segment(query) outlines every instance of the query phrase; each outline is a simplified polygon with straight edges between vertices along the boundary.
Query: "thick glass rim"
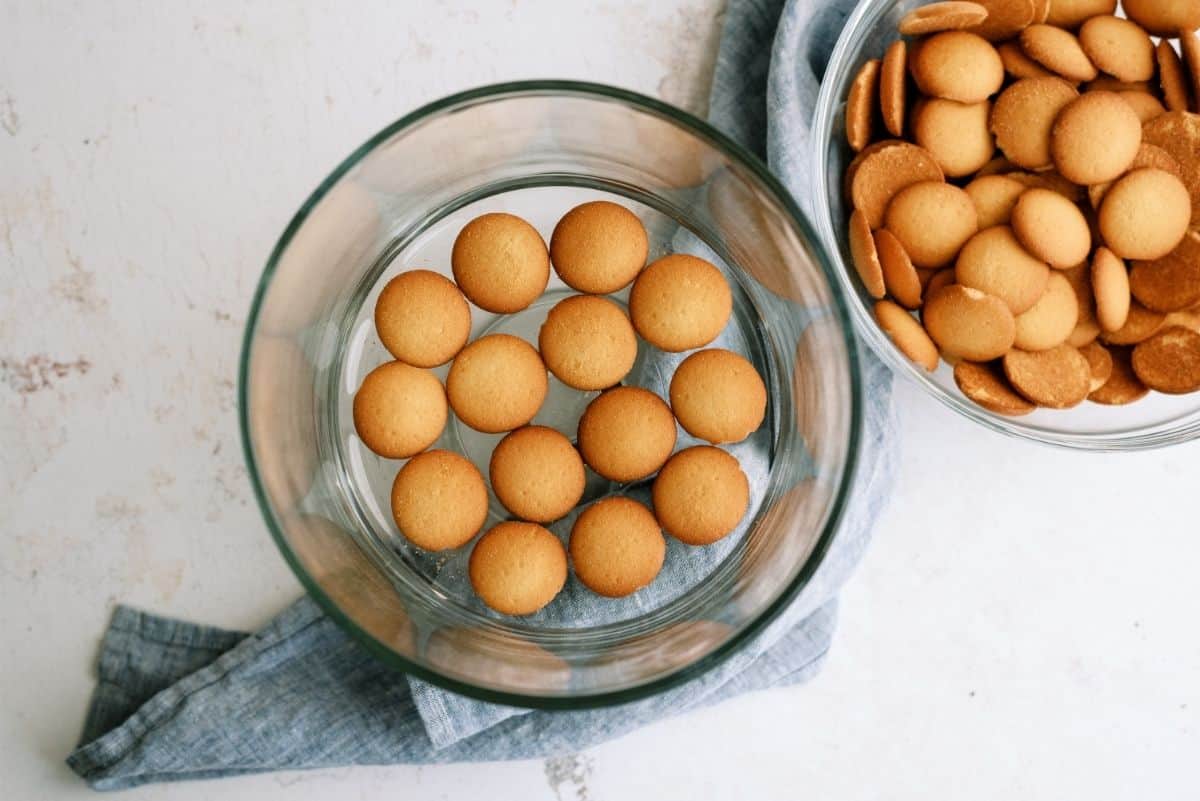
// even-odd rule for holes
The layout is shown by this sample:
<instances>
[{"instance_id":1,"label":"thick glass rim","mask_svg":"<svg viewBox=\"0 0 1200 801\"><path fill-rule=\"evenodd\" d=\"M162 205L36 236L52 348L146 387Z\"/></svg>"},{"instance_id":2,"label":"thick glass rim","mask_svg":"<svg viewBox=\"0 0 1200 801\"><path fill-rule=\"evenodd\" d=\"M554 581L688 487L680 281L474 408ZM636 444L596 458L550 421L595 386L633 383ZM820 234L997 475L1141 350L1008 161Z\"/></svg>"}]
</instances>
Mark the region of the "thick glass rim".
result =
<instances>
[{"instance_id":1,"label":"thick glass rim","mask_svg":"<svg viewBox=\"0 0 1200 801\"><path fill-rule=\"evenodd\" d=\"M1011 437L1069 450L1096 452L1119 452L1151 449L1185 443L1200 438L1200 414L1191 413L1193 419L1180 422L1179 418L1121 431L1078 433L1049 430L989 412L938 384L901 353L879 327L868 304L851 276L852 270L842 254L841 243L833 224L833 213L825 185L830 167L829 152L834 132L839 130L835 118L840 102L835 85L828 72L820 86L813 123L813 181L815 222L820 234L824 252L840 265L835 280L849 304L856 334L894 372L917 384L925 393L964 417L991 430ZM876 25L889 7L891 0L866 0L858 5L847 19L827 64L829 71L853 69L850 59L866 32Z\"/></svg>"},{"instance_id":2,"label":"thick glass rim","mask_svg":"<svg viewBox=\"0 0 1200 801\"><path fill-rule=\"evenodd\" d=\"M456 693L489 702L527 708L565 710L593 708L628 703L664 692L702 675L726 660L769 624L800 594L822 563L841 524L860 461L863 390L862 368L848 301L820 237L790 193L758 157L698 117L648 96L604 84L564 80L528 80L487 85L446 96L423 106L389 124L357 148L332 171L308 197L286 227L271 252L254 293L243 334L238 375L239 422L243 452L254 495L272 538L301 585L329 617L385 665ZM477 101L508 97L565 95L621 102L676 123L751 171L776 198L825 277L831 297L830 313L836 320L846 347L850 388L850 419L846 455L826 521L804 565L774 600L712 652L684 667L645 683L610 691L558 696L546 696L495 690L445 676L388 648L346 615L308 572L286 540L257 468L250 435L248 394L250 354L263 299L283 253L312 210L346 174L385 140L434 116Z\"/></svg>"}]
</instances>

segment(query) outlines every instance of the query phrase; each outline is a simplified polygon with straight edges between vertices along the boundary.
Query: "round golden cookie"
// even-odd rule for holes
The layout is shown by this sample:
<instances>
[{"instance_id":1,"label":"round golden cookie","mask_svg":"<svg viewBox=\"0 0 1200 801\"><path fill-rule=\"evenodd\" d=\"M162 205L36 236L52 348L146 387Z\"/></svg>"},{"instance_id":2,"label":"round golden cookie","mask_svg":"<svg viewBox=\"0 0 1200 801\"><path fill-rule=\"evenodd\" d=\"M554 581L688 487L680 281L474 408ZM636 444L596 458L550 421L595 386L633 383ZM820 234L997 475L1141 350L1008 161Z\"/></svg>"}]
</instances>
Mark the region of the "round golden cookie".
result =
<instances>
[{"instance_id":1,"label":"round golden cookie","mask_svg":"<svg viewBox=\"0 0 1200 801\"><path fill-rule=\"evenodd\" d=\"M876 113L881 61L877 59L870 59L862 65L851 84L848 93L845 111L845 129L848 143L853 151L858 152L868 145L873 137L873 130Z\"/></svg>"},{"instance_id":2,"label":"round golden cookie","mask_svg":"<svg viewBox=\"0 0 1200 801\"><path fill-rule=\"evenodd\" d=\"M568 439L556 430L541 426L526 426L508 434L494 447L489 466L489 475L493 491L506 509L518 518L543 523L554 521L569 513L582 497L585 483L585 472L581 457Z\"/></svg>"},{"instance_id":3,"label":"round golden cookie","mask_svg":"<svg viewBox=\"0 0 1200 801\"><path fill-rule=\"evenodd\" d=\"M1073 267L1086 259L1091 249L1091 233L1087 222L1078 206L1049 189L1031 188L1021 195L1012 212L1011 227L1019 242L1030 254L1056 268Z\"/></svg>"},{"instance_id":4,"label":"round golden cookie","mask_svg":"<svg viewBox=\"0 0 1200 801\"><path fill-rule=\"evenodd\" d=\"M1171 326L1163 329L1134 347L1132 354L1132 367L1138 378L1150 389L1169 394L1184 394L1200 390L1200 334L1183 326Z\"/></svg>"},{"instance_id":5,"label":"round golden cookie","mask_svg":"<svg viewBox=\"0 0 1200 801\"><path fill-rule=\"evenodd\" d=\"M935 158L946 176L959 177L974 173L991 159L995 148L988 125L991 105L986 101L973 104L964 104L939 98L930 98L920 103L914 111L912 122L914 140Z\"/></svg>"},{"instance_id":6,"label":"round golden cookie","mask_svg":"<svg viewBox=\"0 0 1200 801\"><path fill-rule=\"evenodd\" d=\"M1028 78L1043 77L1056 77L1053 72L1043 67L1025 54L1017 40L1010 40L997 45L997 50L1007 73L1017 80Z\"/></svg>"},{"instance_id":7,"label":"round golden cookie","mask_svg":"<svg viewBox=\"0 0 1200 801\"><path fill-rule=\"evenodd\" d=\"M1032 0L977 0L987 13L985 19L973 26L970 30L990 41L995 42L1007 39L1019 33L1023 28L1040 20L1041 4Z\"/></svg>"},{"instance_id":8,"label":"round golden cookie","mask_svg":"<svg viewBox=\"0 0 1200 801\"><path fill-rule=\"evenodd\" d=\"M1015 337L1015 321L1012 313L1003 300L967 286L953 284L943 288L928 298L922 312L925 329L942 351L973 361L985 362L1002 356L1012 347Z\"/></svg>"},{"instance_id":9,"label":"round golden cookie","mask_svg":"<svg viewBox=\"0 0 1200 801\"><path fill-rule=\"evenodd\" d=\"M937 369L939 358L938 348L920 323L907 311L892 301L883 300L874 305L874 315L881 328L904 355L930 373Z\"/></svg>"},{"instance_id":10,"label":"round golden cookie","mask_svg":"<svg viewBox=\"0 0 1200 801\"><path fill-rule=\"evenodd\" d=\"M1027 190L1026 185L1020 181L1001 174L992 174L975 178L964 188L976 208L979 226L981 230L997 225L1008 224L1011 220L1012 211L1021 195Z\"/></svg>"},{"instance_id":11,"label":"round golden cookie","mask_svg":"<svg viewBox=\"0 0 1200 801\"><path fill-rule=\"evenodd\" d=\"M856 209L851 214L848 229L848 236L852 262L865 289L871 297L878 299L885 295L886 289L881 263L877 249L877 244L863 211Z\"/></svg>"},{"instance_id":12,"label":"round golden cookie","mask_svg":"<svg viewBox=\"0 0 1200 801\"><path fill-rule=\"evenodd\" d=\"M844 192L848 198L852 195L853 182L858 170L868 157L882 150L903 145L913 146L903 140L895 139L886 139L872 143L856 154L847 165L843 182Z\"/></svg>"},{"instance_id":13,"label":"round golden cookie","mask_svg":"<svg viewBox=\"0 0 1200 801\"><path fill-rule=\"evenodd\" d=\"M1103 330L1100 337L1106 344L1119 345L1133 345L1143 341L1159 331L1165 324L1166 314L1153 311L1135 301L1131 301L1124 325L1119 330L1108 332Z\"/></svg>"},{"instance_id":14,"label":"round golden cookie","mask_svg":"<svg viewBox=\"0 0 1200 801\"><path fill-rule=\"evenodd\" d=\"M1088 400L1105 405L1123 405L1131 403L1145 396L1150 391L1134 373L1131 362L1132 347L1114 347L1107 348L1111 361L1110 377L1100 387L1091 391L1088 396Z\"/></svg>"},{"instance_id":15,"label":"round golden cookie","mask_svg":"<svg viewBox=\"0 0 1200 801\"><path fill-rule=\"evenodd\" d=\"M764 419L767 399L765 384L751 363L738 354L724 349L711 349L695 352L678 365L670 383L669 394L671 408L682 427L691 435L714 444L740 442L757 429Z\"/></svg>"},{"instance_id":16,"label":"round golden cookie","mask_svg":"<svg viewBox=\"0 0 1200 801\"><path fill-rule=\"evenodd\" d=\"M697 257L684 254L672 254L657 260L644 269L634 283L629 300L629 307L633 326L644 339L664 351L678 352L705 346L717 337L725 326L732 310L732 295L726 279L714 265Z\"/></svg>"},{"instance_id":17,"label":"round golden cookie","mask_svg":"<svg viewBox=\"0 0 1200 801\"><path fill-rule=\"evenodd\" d=\"M468 303L457 287L443 275L427 270L412 270L400 274L387 283L377 299L374 315L376 329L383 345L396 359L417 367L435 367L452 359L465 344L470 334L471 314Z\"/></svg>"},{"instance_id":18,"label":"round golden cookie","mask_svg":"<svg viewBox=\"0 0 1200 801\"><path fill-rule=\"evenodd\" d=\"M958 0L943 0L916 7L907 13L899 22L898 27L900 35L911 36L929 34L952 30L960 30L977 26L985 21L989 15L988 9L976 2L965 2Z\"/></svg>"},{"instance_id":19,"label":"round golden cookie","mask_svg":"<svg viewBox=\"0 0 1200 801\"><path fill-rule=\"evenodd\" d=\"M919 88L927 95L967 103L980 103L1000 89L1004 79L1004 66L997 51L988 41L976 34L963 31L948 31L936 34L923 41L910 58L910 69Z\"/></svg>"},{"instance_id":20,"label":"round golden cookie","mask_svg":"<svg viewBox=\"0 0 1200 801\"><path fill-rule=\"evenodd\" d=\"M1123 81L1148 81L1153 77L1155 70L1154 45L1146 31L1134 22L1109 15L1090 17L1079 30L1079 41L1083 50L1091 61L1098 69Z\"/></svg>"},{"instance_id":21,"label":"round golden cookie","mask_svg":"<svg viewBox=\"0 0 1200 801\"><path fill-rule=\"evenodd\" d=\"M561 542L549 531L536 523L507 521L490 528L477 542L470 555L468 569L470 581L477 595L487 606L503 614L519 616L533 614L552 601L565 585L567 577L567 556Z\"/></svg>"},{"instance_id":22,"label":"round golden cookie","mask_svg":"<svg viewBox=\"0 0 1200 801\"><path fill-rule=\"evenodd\" d=\"M1030 309L1015 317L1015 331L1014 346L1023 350L1036 351L1049 349L1065 342L1074 329L1078 321L1078 306L1075 292L1067 279L1056 271L1050 275L1046 289L1042 296Z\"/></svg>"},{"instance_id":23,"label":"round golden cookie","mask_svg":"<svg viewBox=\"0 0 1200 801\"><path fill-rule=\"evenodd\" d=\"M1156 45L1155 55L1159 73L1159 84L1162 91L1165 107L1171 111L1187 112L1189 108L1189 90L1187 77L1181 60L1173 45L1166 39Z\"/></svg>"},{"instance_id":24,"label":"round golden cookie","mask_svg":"<svg viewBox=\"0 0 1200 801\"><path fill-rule=\"evenodd\" d=\"M456 282L467 298L481 308L494 313L513 313L526 308L543 293L549 280L550 262L547 248L540 234L528 222L514 215L503 213L489 213L474 219L461 230L453 245L451 256L452 271Z\"/></svg>"},{"instance_id":25,"label":"round golden cookie","mask_svg":"<svg viewBox=\"0 0 1200 801\"><path fill-rule=\"evenodd\" d=\"M1124 262L1106 247L1099 247L1093 257L1091 275L1091 283L1096 306L1096 318L1101 330L1111 332L1118 331L1124 326L1128 317L1131 302L1129 276Z\"/></svg>"},{"instance_id":26,"label":"round golden cookie","mask_svg":"<svg viewBox=\"0 0 1200 801\"><path fill-rule=\"evenodd\" d=\"M1167 255L1179 245L1188 229L1192 212L1188 191L1180 179L1166 171L1153 168L1142 168L1129 173L1114 183L1104 196L1099 213L1099 227L1106 245L1118 256L1129 259L1153 260Z\"/></svg>"},{"instance_id":27,"label":"round golden cookie","mask_svg":"<svg viewBox=\"0 0 1200 801\"><path fill-rule=\"evenodd\" d=\"M403 535L417 547L431 551L458 548L470 541L480 530L486 521L488 510L488 491L482 475L472 462L454 452L438 449L419 454L408 461L396 475L391 492L391 504L394 521Z\"/></svg>"},{"instance_id":28,"label":"round golden cookie","mask_svg":"<svg viewBox=\"0 0 1200 801\"><path fill-rule=\"evenodd\" d=\"M632 282L646 263L648 251L648 237L642 221L632 212L623 206L607 201L593 201L576 206L560 219L552 233L549 251L551 262L557 274L569 286L581 292L593 294L606 294L618 291Z\"/></svg>"},{"instance_id":29,"label":"round golden cookie","mask_svg":"<svg viewBox=\"0 0 1200 801\"><path fill-rule=\"evenodd\" d=\"M660 571L665 558L666 543L656 518L644 505L626 497L609 497L592 504L583 511L572 528L569 545L569 553L576 577L593 592L606 597L624 597L651 583Z\"/></svg>"},{"instance_id":30,"label":"round golden cookie","mask_svg":"<svg viewBox=\"0 0 1200 801\"><path fill-rule=\"evenodd\" d=\"M853 207L861 211L872 230L882 227L887 206L895 195L908 186L921 181L939 181L945 178L935 159L924 149L910 143L891 140L868 147L847 169L847 182Z\"/></svg>"},{"instance_id":31,"label":"round golden cookie","mask_svg":"<svg viewBox=\"0 0 1200 801\"><path fill-rule=\"evenodd\" d=\"M1188 309L1200 302L1200 231L1189 231L1173 252L1162 258L1151 261L1139 261L1134 263L1129 277L1132 294L1147 308L1161 312L1174 312Z\"/></svg>"},{"instance_id":32,"label":"round golden cookie","mask_svg":"<svg viewBox=\"0 0 1200 801\"><path fill-rule=\"evenodd\" d=\"M506 334L491 334L471 342L455 357L446 380L446 388L451 408L465 424L476 430L487 433L509 431L527 424L540 410L548 389L546 368L536 350L522 339Z\"/></svg>"},{"instance_id":33,"label":"round golden cookie","mask_svg":"<svg viewBox=\"0 0 1200 801\"><path fill-rule=\"evenodd\" d=\"M1136 156L1142 140L1141 122L1131 107L1115 93L1098 91L1085 94L1072 101L1063 108L1056 119L1052 130L1051 149L1055 166L1060 174L1073 183L1087 185L1113 180L1127 170Z\"/></svg>"},{"instance_id":34,"label":"round golden cookie","mask_svg":"<svg viewBox=\"0 0 1200 801\"><path fill-rule=\"evenodd\" d=\"M1089 394L1103 386L1111 377L1113 369L1113 358L1107 349L1098 343L1093 341L1077 348L1087 361L1091 374L1089 386Z\"/></svg>"},{"instance_id":35,"label":"round golden cookie","mask_svg":"<svg viewBox=\"0 0 1200 801\"><path fill-rule=\"evenodd\" d=\"M1027 55L1043 66L1055 73L1074 82L1089 81L1097 77L1098 71L1086 54L1075 36L1066 30L1045 24L1030 25L1020 33L1021 47Z\"/></svg>"},{"instance_id":36,"label":"round golden cookie","mask_svg":"<svg viewBox=\"0 0 1200 801\"><path fill-rule=\"evenodd\" d=\"M1032 412L1038 407L1013 390L1000 370L991 364L982 364L961 359L954 367L953 376L957 385L964 395L977 404L995 413L1008 416L1021 416Z\"/></svg>"},{"instance_id":37,"label":"round golden cookie","mask_svg":"<svg viewBox=\"0 0 1200 801\"><path fill-rule=\"evenodd\" d=\"M1052 25L1064 28L1075 28L1087 19L1094 16L1114 13L1117 6L1117 0L1051 0L1048 16L1044 21Z\"/></svg>"},{"instance_id":38,"label":"round golden cookie","mask_svg":"<svg viewBox=\"0 0 1200 801\"><path fill-rule=\"evenodd\" d=\"M1190 195L1192 206L1191 227L1200 229L1200 115L1181 111L1170 111L1144 124L1144 138L1147 143L1160 147L1176 160L1182 171L1182 179Z\"/></svg>"},{"instance_id":39,"label":"round golden cookie","mask_svg":"<svg viewBox=\"0 0 1200 801\"><path fill-rule=\"evenodd\" d=\"M898 137L903 135L906 112L907 92L907 44L902 38L890 44L882 60L879 83L880 107L885 126L891 135Z\"/></svg>"},{"instance_id":40,"label":"round golden cookie","mask_svg":"<svg viewBox=\"0 0 1200 801\"><path fill-rule=\"evenodd\" d=\"M1140 25L1153 35L1168 37L1177 36L1180 30L1192 30L1200 28L1200 5L1193 0L1124 0L1122 5L1128 17Z\"/></svg>"},{"instance_id":41,"label":"round golden cookie","mask_svg":"<svg viewBox=\"0 0 1200 801\"><path fill-rule=\"evenodd\" d=\"M596 473L611 480L626 483L645 478L659 469L668 458L674 448L677 434L674 416L667 404L654 393L638 387L617 387L601 394L589 404L579 422L577 441L582 458Z\"/></svg>"},{"instance_id":42,"label":"round golden cookie","mask_svg":"<svg viewBox=\"0 0 1200 801\"><path fill-rule=\"evenodd\" d=\"M1049 277L1049 269L1047 265L1030 254L1023 248L1009 226L995 226L979 232L964 245L955 264L955 275L959 284L979 290L1002 300L1014 314L1020 314L1030 308L1043 294Z\"/></svg>"},{"instance_id":43,"label":"round golden cookie","mask_svg":"<svg viewBox=\"0 0 1200 801\"><path fill-rule=\"evenodd\" d=\"M951 262L965 243L978 231L978 218L973 202L964 190L940 181L925 181L910 185L897 194L889 205L885 217L885 227L898 239L914 265L924 268L939 268Z\"/></svg>"},{"instance_id":44,"label":"round golden cookie","mask_svg":"<svg viewBox=\"0 0 1200 801\"><path fill-rule=\"evenodd\" d=\"M1012 386L1023 396L1042 407L1057 409L1070 408L1079 404L1087 397L1090 388L1091 372L1088 362L1076 348L1063 344L1050 349L1034 352L1013 349L1004 355L1002 363L1005 374Z\"/></svg>"},{"instance_id":45,"label":"round golden cookie","mask_svg":"<svg viewBox=\"0 0 1200 801\"><path fill-rule=\"evenodd\" d=\"M408 458L428 448L442 434L447 418L446 392L440 381L429 371L396 361L383 364L368 373L354 396L353 417L356 432L366 446L381 457L397 459Z\"/></svg>"},{"instance_id":46,"label":"round golden cookie","mask_svg":"<svg viewBox=\"0 0 1200 801\"><path fill-rule=\"evenodd\" d=\"M653 483L652 496L655 516L666 532L682 542L691 545L708 545L721 539L733 531L745 515L749 505L749 483L736 458L721 449L710 446L695 446L676 453L663 467Z\"/></svg>"},{"instance_id":47,"label":"round golden cookie","mask_svg":"<svg viewBox=\"0 0 1200 801\"><path fill-rule=\"evenodd\" d=\"M1146 91L1136 91L1127 90L1116 93L1131 106L1143 124L1165 113L1167 109L1158 98Z\"/></svg>"},{"instance_id":48,"label":"round golden cookie","mask_svg":"<svg viewBox=\"0 0 1200 801\"><path fill-rule=\"evenodd\" d=\"M616 385L630 372L636 359L638 346L636 334L625 312L613 302L598 296L582 295L565 298L552 308L539 332L539 350L546 367L563 383L580 390L600 390Z\"/></svg>"},{"instance_id":49,"label":"round golden cookie","mask_svg":"<svg viewBox=\"0 0 1200 801\"><path fill-rule=\"evenodd\" d=\"M920 306L923 291L921 278L900 241L888 229L881 229L874 234L874 242L882 272L884 284L889 294L907 308L914 309Z\"/></svg>"},{"instance_id":50,"label":"round golden cookie","mask_svg":"<svg viewBox=\"0 0 1200 801\"><path fill-rule=\"evenodd\" d=\"M997 98L990 115L990 128L996 138L996 144L1010 161L1028 169L1040 170L1050 166L1053 162L1051 151L1051 134L1055 120L1061 110L1079 96L1074 86L1057 76L1023 78L1005 89Z\"/></svg>"}]
</instances>

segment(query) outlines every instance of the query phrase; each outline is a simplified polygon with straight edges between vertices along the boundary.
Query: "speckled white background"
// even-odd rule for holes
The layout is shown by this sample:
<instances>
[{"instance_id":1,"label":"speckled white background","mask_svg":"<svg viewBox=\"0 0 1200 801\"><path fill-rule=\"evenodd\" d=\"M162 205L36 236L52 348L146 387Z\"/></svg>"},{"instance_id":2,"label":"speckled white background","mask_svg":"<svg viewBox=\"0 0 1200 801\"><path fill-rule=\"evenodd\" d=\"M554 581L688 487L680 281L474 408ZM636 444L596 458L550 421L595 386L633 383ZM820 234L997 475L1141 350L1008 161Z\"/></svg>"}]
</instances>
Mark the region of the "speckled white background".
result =
<instances>
[{"instance_id":1,"label":"speckled white background","mask_svg":"<svg viewBox=\"0 0 1200 801\"><path fill-rule=\"evenodd\" d=\"M231 627L256 628L300 591L267 537L250 494L236 433L234 381L241 326L262 263L296 206L336 162L380 127L421 103L473 85L514 78L569 77L611 81L702 112L721 9L721 0L583 3L542 0L449 3L29 2L2 0L0 18L0 796L17 800L89 796L61 762L81 728L97 637L116 601ZM1140 455L1091 457L1047 450L980 432L906 386L899 389L903 456L899 487L865 563L845 593L841 633L825 673L806 687L755 695L659 725L568 759L497 765L347 769L143 788L129 798L228 799L546 799L700 798L929 799L1194 798L1200 783L1200 514L1197 510L1200 445Z\"/></svg>"}]
</instances>

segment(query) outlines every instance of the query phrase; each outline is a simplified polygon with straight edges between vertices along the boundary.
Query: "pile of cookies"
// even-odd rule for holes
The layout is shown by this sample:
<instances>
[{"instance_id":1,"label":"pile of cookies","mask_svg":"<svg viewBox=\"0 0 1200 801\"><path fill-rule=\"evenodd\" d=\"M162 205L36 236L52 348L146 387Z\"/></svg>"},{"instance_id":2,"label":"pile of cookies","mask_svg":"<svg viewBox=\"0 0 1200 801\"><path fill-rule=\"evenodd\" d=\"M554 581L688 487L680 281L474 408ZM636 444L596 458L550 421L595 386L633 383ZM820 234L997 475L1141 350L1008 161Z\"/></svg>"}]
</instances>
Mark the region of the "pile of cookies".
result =
<instances>
[{"instance_id":1,"label":"pile of cookies","mask_svg":"<svg viewBox=\"0 0 1200 801\"><path fill-rule=\"evenodd\" d=\"M469 222L455 239L450 260L454 281L428 270L409 270L390 280L378 297L374 325L382 343L395 359L372 370L363 380L352 403L355 428L363 444L382 457L408 460L396 475L390 499L397 528L414 546L434 552L470 544L487 521L490 492L515 519L494 525L475 544L469 559L470 580L478 596L492 609L510 615L532 614L551 601L565 585L569 560L580 582L601 596L624 597L653 581L667 553L662 531L689 545L709 545L733 531L749 509L749 483L736 458L715 445L741 441L760 426L766 413L766 388L755 368L743 357L726 349L704 349L724 330L732 310L732 294L723 274L712 264L694 256L672 253L647 265L648 237L640 218L619 204L595 200L572 209L556 225L548 248L536 228L514 214L488 213ZM526 310L546 289L552 268L576 293L556 303L540 328L537 348L517 337L493 332L470 342L471 304L498 315ZM653 478L651 509L625 496L609 496L590 505L575 520L567 549L545 525L569 515L583 499L586 467L621 485ZM531 424L548 394L548 371L570 389L596 394L579 420L575 443L553 428ZM427 450L442 434L450 409L464 425L485 433L506 433L491 452L488 483L470 460L448 450ZM671 354L694 350L673 372L668 403L648 389L624 384L638 355L639 338ZM676 451L677 423L692 436L710 443ZM628 314L608 296L631 285ZM430 368L451 362L444 387Z\"/></svg>"},{"instance_id":2,"label":"pile of cookies","mask_svg":"<svg viewBox=\"0 0 1200 801\"><path fill-rule=\"evenodd\" d=\"M865 290L875 299L875 320L907 357L930 372L947 360L959 388L970 400L998 414L1021 415L1039 408L1069 408L1087 400L1110 405L1129 404L1153 390L1176 395L1200 390L1200 42L1200 0L1124 0L1125 18L1117 16L1117 0L976 0L972 2L936 2L913 10L899 22L899 37L880 58L863 63L848 93L845 134L856 155L846 171L845 188L852 207L848 230L851 257Z\"/></svg>"}]
</instances>

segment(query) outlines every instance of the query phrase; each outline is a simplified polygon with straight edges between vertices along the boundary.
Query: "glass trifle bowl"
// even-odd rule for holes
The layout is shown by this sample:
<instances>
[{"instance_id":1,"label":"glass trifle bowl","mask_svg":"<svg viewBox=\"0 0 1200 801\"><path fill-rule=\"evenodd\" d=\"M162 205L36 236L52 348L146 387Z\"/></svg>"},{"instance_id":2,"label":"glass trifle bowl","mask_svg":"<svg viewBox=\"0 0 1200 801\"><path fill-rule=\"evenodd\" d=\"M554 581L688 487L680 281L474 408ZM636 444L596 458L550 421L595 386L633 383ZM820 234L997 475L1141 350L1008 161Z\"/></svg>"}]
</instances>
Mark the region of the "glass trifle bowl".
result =
<instances>
[{"instance_id":1,"label":"glass trifle bowl","mask_svg":"<svg viewBox=\"0 0 1200 801\"><path fill-rule=\"evenodd\" d=\"M846 21L824 74L813 122L813 178L814 220L824 246L837 262L837 282L850 303L852 318L858 335L896 373L917 384L927 394L954 411L991 430L1050 445L1088 451L1130 451L1179 444L1200 438L1200 393L1171 395L1154 392L1130 405L1107 406L1089 401L1067 410L1041 408L1023 417L1009 417L989 411L963 396L954 382L952 368L944 361L930 374L903 355L878 325L872 311L874 302L855 272L848 242L849 205L844 188L845 171L854 156L845 136L845 107L851 83L864 61L882 57L887 47L898 38L898 23L911 10L929 4L930 0L862 0Z\"/></svg>"},{"instance_id":2,"label":"glass trifle bowl","mask_svg":"<svg viewBox=\"0 0 1200 801\"><path fill-rule=\"evenodd\" d=\"M698 119L649 98L605 86L557 81L494 85L437 101L390 125L352 154L314 192L284 232L264 271L247 324L240 374L240 412L247 462L268 529L305 588L327 613L385 663L446 688L490 701L530 707L575 708L623 702L658 692L712 668L779 613L809 582L831 543L847 502L858 451L861 387L847 309L812 229L790 197L757 159ZM385 282L406 269L428 269L450 276L450 247L463 224L482 213L501 211L522 216L547 239L557 219L576 204L607 198L635 212L648 230L651 260L671 251L701 255L719 267L731 286L735 311L715 345L737 351L755 365L768 387L767 418L746 441L729 446L751 481L751 505L738 530L714 545L693 548L669 538L665 566L652 584L623 599L594 596L571 574L558 598L532 616L508 617L490 610L473 594L466 568L473 542L454 550L426 553L406 540L390 517L390 487L403 462L381 458L363 446L352 423L353 394L369 370L390 359L371 323L375 301ZM549 307L572 292L553 275L546 293L521 313L497 316L472 306L472 338L503 331L535 344ZM551 377L549 394L534 423L555 428L574 441L579 415L596 394L574 390ZM435 447L453 450L473 461L485 476L492 448L502 436L475 432L452 415ZM669 354L641 342L635 368L624 381L664 395L672 370L687 354ZM613 494L647 500L650 479L625 485L589 473L581 506L549 529L565 541L579 508ZM508 517L492 493L486 529ZM699 442L680 429L676 450ZM628 289L609 298L624 304Z\"/></svg>"}]
</instances>

